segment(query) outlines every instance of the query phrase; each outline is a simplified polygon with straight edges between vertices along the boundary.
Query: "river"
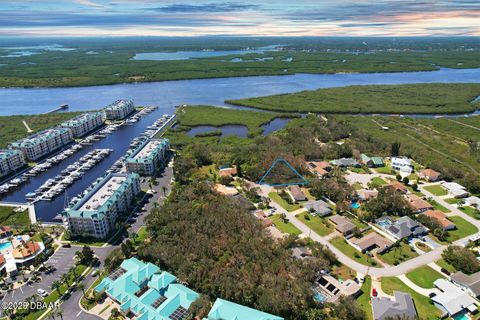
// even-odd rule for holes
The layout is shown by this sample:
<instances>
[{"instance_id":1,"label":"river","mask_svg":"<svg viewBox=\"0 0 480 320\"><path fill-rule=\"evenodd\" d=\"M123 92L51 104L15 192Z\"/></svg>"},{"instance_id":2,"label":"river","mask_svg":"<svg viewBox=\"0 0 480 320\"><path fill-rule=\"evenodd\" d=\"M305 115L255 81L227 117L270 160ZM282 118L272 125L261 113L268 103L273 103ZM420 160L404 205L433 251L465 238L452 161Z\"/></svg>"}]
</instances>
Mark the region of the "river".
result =
<instances>
[{"instance_id":1,"label":"river","mask_svg":"<svg viewBox=\"0 0 480 320\"><path fill-rule=\"evenodd\" d=\"M425 83L442 82L458 83L465 82L480 83L480 69L441 69L430 72L374 73L358 74L300 74L280 76L242 77L188 80L125 84L85 87L59 88L0 88L0 115L43 113L63 104L69 104L71 111L97 109L105 106L113 101L121 98L133 100L136 105L155 105L159 107L162 113L173 113L175 105L185 104L225 106L225 100L294 92L322 88L356 85Z\"/></svg>"},{"instance_id":2,"label":"river","mask_svg":"<svg viewBox=\"0 0 480 320\"><path fill-rule=\"evenodd\" d=\"M70 198L81 192L97 178L103 175L112 164L125 153L131 140L136 137L163 114L175 112L174 106L180 104L203 104L225 106L224 100L292 92L322 88L354 85L447 82L480 82L480 69L442 69L432 72L349 74L315 75L303 74L280 76L245 77L129 84L88 87L62 88L37 88L33 89L13 88L0 88L0 115L27 114L44 113L64 103L68 103L71 111L85 110L102 108L118 98L133 99L137 105L155 105L160 107L134 125L122 127L105 138L82 150L45 172L35 177L15 191L2 197L1 201L25 202L25 194L35 190L48 179L52 178L93 148L113 148L114 152L66 190ZM41 221L50 221L62 211L66 197L61 195L52 201L41 201L36 204L37 218ZM272 124L271 131L282 125L281 120Z\"/></svg>"}]
</instances>

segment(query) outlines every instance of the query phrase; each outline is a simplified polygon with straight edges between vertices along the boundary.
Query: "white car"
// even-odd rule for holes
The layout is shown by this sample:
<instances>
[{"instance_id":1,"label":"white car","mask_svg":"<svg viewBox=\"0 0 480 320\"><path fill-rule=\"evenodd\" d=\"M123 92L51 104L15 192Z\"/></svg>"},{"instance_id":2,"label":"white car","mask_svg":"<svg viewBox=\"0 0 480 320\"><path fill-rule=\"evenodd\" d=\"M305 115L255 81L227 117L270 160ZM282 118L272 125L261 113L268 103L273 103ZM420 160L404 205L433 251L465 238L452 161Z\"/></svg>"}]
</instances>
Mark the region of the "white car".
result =
<instances>
[{"instance_id":1,"label":"white car","mask_svg":"<svg viewBox=\"0 0 480 320\"><path fill-rule=\"evenodd\" d=\"M43 297L49 296L48 295L48 294L45 290L41 289L37 289L37 293Z\"/></svg>"}]
</instances>

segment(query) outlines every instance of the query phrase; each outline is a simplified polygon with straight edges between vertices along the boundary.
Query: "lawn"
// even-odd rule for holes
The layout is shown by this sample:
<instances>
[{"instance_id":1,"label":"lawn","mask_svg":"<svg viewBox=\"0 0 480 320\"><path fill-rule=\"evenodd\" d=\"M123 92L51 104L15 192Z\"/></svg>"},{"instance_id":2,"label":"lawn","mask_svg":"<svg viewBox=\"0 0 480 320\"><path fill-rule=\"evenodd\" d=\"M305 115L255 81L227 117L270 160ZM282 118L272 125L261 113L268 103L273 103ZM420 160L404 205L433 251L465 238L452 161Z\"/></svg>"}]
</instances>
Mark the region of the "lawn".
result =
<instances>
[{"instance_id":1,"label":"lawn","mask_svg":"<svg viewBox=\"0 0 480 320\"><path fill-rule=\"evenodd\" d=\"M366 317L367 320L372 320L373 318L371 303L371 299L370 295L371 289L371 277L367 276L361 288L362 294L357 298L357 302L361 309L365 311Z\"/></svg>"},{"instance_id":2,"label":"lawn","mask_svg":"<svg viewBox=\"0 0 480 320\"><path fill-rule=\"evenodd\" d=\"M62 112L58 113L45 114L31 115L26 115L4 116L0 116L0 137L2 137L0 144L0 148L4 148L7 144L16 140L24 138L29 135L22 121L25 121L34 132L42 130L59 124L80 114L80 112Z\"/></svg>"},{"instance_id":3,"label":"lawn","mask_svg":"<svg viewBox=\"0 0 480 320\"><path fill-rule=\"evenodd\" d=\"M450 198L448 199L444 199L444 201L450 204L458 204L461 200L462 202L462 199L454 198Z\"/></svg>"},{"instance_id":4,"label":"lawn","mask_svg":"<svg viewBox=\"0 0 480 320\"><path fill-rule=\"evenodd\" d=\"M423 266L416 269L406 274L407 278L419 286L423 288L428 288L426 289L434 288L434 281L440 278L443 278L442 274L439 273L435 270L428 266Z\"/></svg>"},{"instance_id":5,"label":"lawn","mask_svg":"<svg viewBox=\"0 0 480 320\"><path fill-rule=\"evenodd\" d=\"M295 216L316 233L321 236L324 236L330 234L334 229L332 225L325 218L321 218L317 216L313 216L309 213L308 212L304 212L297 215Z\"/></svg>"},{"instance_id":6,"label":"lawn","mask_svg":"<svg viewBox=\"0 0 480 320\"><path fill-rule=\"evenodd\" d=\"M448 218L457 226L457 229L449 231L448 230L447 242L452 242L478 232L478 229L473 225L461 217L457 216L452 216Z\"/></svg>"},{"instance_id":7,"label":"lawn","mask_svg":"<svg viewBox=\"0 0 480 320\"><path fill-rule=\"evenodd\" d=\"M277 214L270 217L275 226L280 232L285 233L292 235L298 235L302 233L299 229L289 222L285 223L285 222L282 218L281 214Z\"/></svg>"},{"instance_id":8,"label":"lawn","mask_svg":"<svg viewBox=\"0 0 480 320\"><path fill-rule=\"evenodd\" d=\"M387 252L383 254L379 255L380 259L386 263L390 264L391 265L395 265L413 258L418 256L418 254L407 244L402 241L400 241L400 246L398 247L393 247Z\"/></svg>"},{"instance_id":9,"label":"lawn","mask_svg":"<svg viewBox=\"0 0 480 320\"><path fill-rule=\"evenodd\" d=\"M423 296L411 289L407 286L399 279L395 277L384 277L381 282L382 284L382 289L385 293L392 296L394 291L400 291L408 293L412 296L420 319L440 319L441 311L432 304L430 298Z\"/></svg>"},{"instance_id":10,"label":"lawn","mask_svg":"<svg viewBox=\"0 0 480 320\"><path fill-rule=\"evenodd\" d=\"M370 182L373 187L379 187L384 185L388 183L383 179L379 177L373 177Z\"/></svg>"},{"instance_id":11,"label":"lawn","mask_svg":"<svg viewBox=\"0 0 480 320\"><path fill-rule=\"evenodd\" d=\"M290 204L285 200L276 192L270 192L268 195L270 198L272 200L281 206L281 207L290 212L297 210L302 208L303 207L299 204Z\"/></svg>"},{"instance_id":12,"label":"lawn","mask_svg":"<svg viewBox=\"0 0 480 320\"><path fill-rule=\"evenodd\" d=\"M480 214L475 208L468 206L464 206L458 209L460 210L466 214L476 219L480 219Z\"/></svg>"},{"instance_id":13,"label":"lawn","mask_svg":"<svg viewBox=\"0 0 480 320\"><path fill-rule=\"evenodd\" d=\"M451 211L434 200L432 199L427 199L427 200L433 207L436 210L443 211L441 212L447 213L451 212Z\"/></svg>"},{"instance_id":14,"label":"lawn","mask_svg":"<svg viewBox=\"0 0 480 320\"><path fill-rule=\"evenodd\" d=\"M433 194L437 196L443 196L448 194L448 193L442 186L438 185L430 185L432 186L428 186L424 187L424 189Z\"/></svg>"},{"instance_id":15,"label":"lawn","mask_svg":"<svg viewBox=\"0 0 480 320\"><path fill-rule=\"evenodd\" d=\"M443 259L443 258L435 262L436 264L440 266L440 267L445 269L451 273L453 273L457 271L452 265L448 263Z\"/></svg>"},{"instance_id":16,"label":"lawn","mask_svg":"<svg viewBox=\"0 0 480 320\"><path fill-rule=\"evenodd\" d=\"M364 254L357 250L349 244L347 242L343 237L339 236L330 240L330 243L345 254L354 260L362 264L369 266L376 266L377 264L373 259Z\"/></svg>"},{"instance_id":17,"label":"lawn","mask_svg":"<svg viewBox=\"0 0 480 320\"><path fill-rule=\"evenodd\" d=\"M356 182L357 183L355 183L351 186L355 189L353 190L359 190L363 189L363 187L361 183Z\"/></svg>"},{"instance_id":18,"label":"lawn","mask_svg":"<svg viewBox=\"0 0 480 320\"><path fill-rule=\"evenodd\" d=\"M27 226L31 224L29 216L28 210L27 210L20 212L14 212L15 207L4 206L0 206L0 225L17 226Z\"/></svg>"},{"instance_id":19,"label":"lawn","mask_svg":"<svg viewBox=\"0 0 480 320\"><path fill-rule=\"evenodd\" d=\"M271 113L219 108L208 106L189 106L179 110L177 113L179 123L183 126L194 127L194 126L207 125L218 127L225 125L245 125L248 129L250 134L255 135L260 134L262 131L261 126L282 115L275 113Z\"/></svg>"},{"instance_id":20,"label":"lawn","mask_svg":"<svg viewBox=\"0 0 480 320\"><path fill-rule=\"evenodd\" d=\"M139 229L135 235L134 241L135 245L139 245L144 242L148 234L146 227L147 226L143 226L139 228Z\"/></svg>"}]
</instances>

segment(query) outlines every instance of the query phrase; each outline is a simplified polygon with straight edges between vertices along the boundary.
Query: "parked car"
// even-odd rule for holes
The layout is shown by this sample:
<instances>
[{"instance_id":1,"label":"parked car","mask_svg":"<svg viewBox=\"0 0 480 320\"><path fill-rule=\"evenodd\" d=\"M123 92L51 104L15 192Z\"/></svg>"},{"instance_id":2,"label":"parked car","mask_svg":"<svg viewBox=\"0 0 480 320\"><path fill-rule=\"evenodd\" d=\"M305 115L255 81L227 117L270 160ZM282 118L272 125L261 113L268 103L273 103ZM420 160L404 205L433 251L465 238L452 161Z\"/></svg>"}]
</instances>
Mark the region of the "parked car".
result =
<instances>
[{"instance_id":1,"label":"parked car","mask_svg":"<svg viewBox=\"0 0 480 320\"><path fill-rule=\"evenodd\" d=\"M448 275L452 274L447 270L445 268L441 268L441 272L447 275Z\"/></svg>"},{"instance_id":2,"label":"parked car","mask_svg":"<svg viewBox=\"0 0 480 320\"><path fill-rule=\"evenodd\" d=\"M96 268L91 274L92 277L94 277L98 274L98 270Z\"/></svg>"},{"instance_id":3,"label":"parked car","mask_svg":"<svg viewBox=\"0 0 480 320\"><path fill-rule=\"evenodd\" d=\"M64 248L70 248L71 246L71 244L69 243L63 243L62 246Z\"/></svg>"},{"instance_id":4,"label":"parked car","mask_svg":"<svg viewBox=\"0 0 480 320\"><path fill-rule=\"evenodd\" d=\"M436 296L436 293L435 292L431 292L429 295L430 298L432 298Z\"/></svg>"},{"instance_id":5,"label":"parked car","mask_svg":"<svg viewBox=\"0 0 480 320\"><path fill-rule=\"evenodd\" d=\"M37 293L43 297L49 296L48 295L48 293L44 290L39 288L38 290L37 288Z\"/></svg>"},{"instance_id":6,"label":"parked car","mask_svg":"<svg viewBox=\"0 0 480 320\"><path fill-rule=\"evenodd\" d=\"M372 290L372 295L373 297L377 297L378 293L376 289L374 287Z\"/></svg>"}]
</instances>

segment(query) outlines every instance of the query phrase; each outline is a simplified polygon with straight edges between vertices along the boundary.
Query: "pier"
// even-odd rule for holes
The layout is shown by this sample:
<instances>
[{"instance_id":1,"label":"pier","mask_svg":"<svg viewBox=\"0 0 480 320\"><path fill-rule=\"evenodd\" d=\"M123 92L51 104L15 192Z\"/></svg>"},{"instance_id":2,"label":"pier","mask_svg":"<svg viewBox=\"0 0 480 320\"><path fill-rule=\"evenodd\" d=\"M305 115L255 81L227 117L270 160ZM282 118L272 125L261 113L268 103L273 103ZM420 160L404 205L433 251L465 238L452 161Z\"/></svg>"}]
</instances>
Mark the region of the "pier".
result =
<instances>
[{"instance_id":1,"label":"pier","mask_svg":"<svg viewBox=\"0 0 480 320\"><path fill-rule=\"evenodd\" d=\"M43 114L48 114L53 113L64 110L66 110L70 107L69 106L68 104L64 104L54 109L48 111Z\"/></svg>"}]
</instances>

